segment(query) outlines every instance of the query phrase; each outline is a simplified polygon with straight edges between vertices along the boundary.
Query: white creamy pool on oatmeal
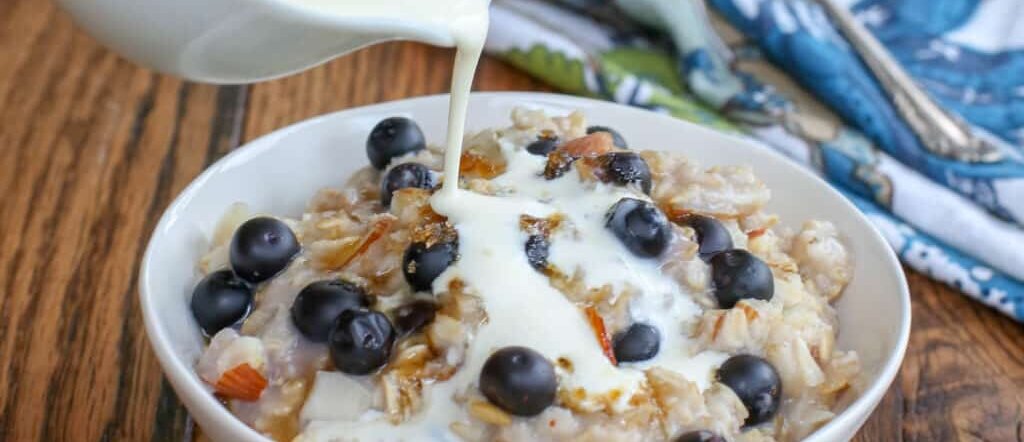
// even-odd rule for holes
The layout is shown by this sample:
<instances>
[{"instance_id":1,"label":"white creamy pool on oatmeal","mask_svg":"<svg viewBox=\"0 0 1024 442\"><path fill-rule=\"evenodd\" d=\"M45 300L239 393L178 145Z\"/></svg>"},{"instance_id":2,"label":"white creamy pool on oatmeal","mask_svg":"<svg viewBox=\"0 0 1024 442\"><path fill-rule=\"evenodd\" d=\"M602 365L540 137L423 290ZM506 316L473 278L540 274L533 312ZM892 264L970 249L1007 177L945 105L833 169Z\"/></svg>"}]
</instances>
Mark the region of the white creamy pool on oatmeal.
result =
<instances>
[{"instance_id":1,"label":"white creamy pool on oatmeal","mask_svg":"<svg viewBox=\"0 0 1024 442\"><path fill-rule=\"evenodd\" d=\"M510 126L470 133L463 142L457 176L445 175L443 149L429 144L416 122L402 117L385 118L366 137L368 164L341 187L318 191L299 218L252 213L241 203L227 209L199 266L201 276L190 298L192 313L209 342L196 365L197 374L241 421L277 441L563 441L790 441L802 439L835 416L832 411L857 393L858 355L835 347L839 326L832 306L853 274L852 259L833 224L815 219L789 229L763 208L772 194L747 166L704 167L680 154L658 151L659 146L633 146L613 128L588 125L582 113L554 116L521 107L512 112Z\"/></svg>"}]
</instances>

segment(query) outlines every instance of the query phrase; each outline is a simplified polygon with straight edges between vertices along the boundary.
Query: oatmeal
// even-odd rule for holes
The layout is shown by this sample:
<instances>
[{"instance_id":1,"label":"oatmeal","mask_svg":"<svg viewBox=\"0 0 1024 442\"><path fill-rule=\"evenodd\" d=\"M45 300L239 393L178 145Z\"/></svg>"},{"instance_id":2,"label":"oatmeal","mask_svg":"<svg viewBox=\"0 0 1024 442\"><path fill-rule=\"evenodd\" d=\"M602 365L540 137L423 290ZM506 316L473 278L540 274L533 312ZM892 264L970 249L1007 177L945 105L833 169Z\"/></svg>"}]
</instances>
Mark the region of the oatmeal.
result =
<instances>
[{"instance_id":1,"label":"oatmeal","mask_svg":"<svg viewBox=\"0 0 1024 442\"><path fill-rule=\"evenodd\" d=\"M343 188L320 190L299 219L250 214L243 205L228 208L209 251L198 264L203 276L190 301L198 324L211 340L197 364L197 373L237 417L275 440L464 440L469 441L596 440L800 440L833 417L833 410L853 389L859 370L857 355L835 347L838 325L832 303L852 276L852 259L835 227L826 221L808 220L796 232L780 226L777 217L762 210L772 194L748 167L702 167L680 154L633 150L614 129L587 126L581 113L552 118L539 111L516 109L509 127L481 131L465 138L458 177L444 174L442 150L427 145L416 123L399 117L382 121L369 137L367 148L373 165L354 174Z\"/></svg>"}]
</instances>

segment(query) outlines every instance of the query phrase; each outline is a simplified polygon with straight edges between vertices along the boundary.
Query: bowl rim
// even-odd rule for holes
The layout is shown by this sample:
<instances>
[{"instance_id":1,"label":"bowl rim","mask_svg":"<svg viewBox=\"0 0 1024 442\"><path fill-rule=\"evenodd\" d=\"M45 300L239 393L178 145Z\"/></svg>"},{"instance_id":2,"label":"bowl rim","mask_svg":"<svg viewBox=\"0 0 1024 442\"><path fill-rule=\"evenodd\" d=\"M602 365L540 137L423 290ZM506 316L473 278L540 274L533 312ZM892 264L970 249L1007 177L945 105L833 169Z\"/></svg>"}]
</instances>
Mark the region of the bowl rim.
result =
<instances>
[{"instance_id":1,"label":"bowl rim","mask_svg":"<svg viewBox=\"0 0 1024 442\"><path fill-rule=\"evenodd\" d=\"M191 414L202 414L225 423L229 431L247 440L271 441L239 420L209 392L193 374L194 369L175 354L168 333L157 325L158 312L152 299L156 289L151 287L157 241L175 220L184 205L194 197L210 178L242 157L256 155L276 145L271 141L323 121L400 105L415 105L435 101L439 104L447 104L450 94L434 94L349 108L302 120L260 136L239 146L206 168L187 185L165 209L151 235L141 262L138 280L140 304L147 338L165 375ZM900 325L895 350L889 354L873 382L841 412L805 439L805 441L831 441L841 437L844 428L861 426L885 394L898 373L905 355L910 335L911 311L910 293L906 277L895 253L878 230L855 206L816 174L786 159L794 171L814 180L851 209L858 221L870 227L870 237L861 239L882 244L886 253L880 258L886 261L886 266L897 272L899 284ZM470 102L493 100L520 101L524 104L548 104L560 107L594 108L609 107L640 114L652 124L680 124L693 126L698 130L730 138L734 141L781 158L786 158L771 148L754 146L756 140L726 133L673 117L613 102L553 93L529 92L472 92Z\"/></svg>"}]
</instances>

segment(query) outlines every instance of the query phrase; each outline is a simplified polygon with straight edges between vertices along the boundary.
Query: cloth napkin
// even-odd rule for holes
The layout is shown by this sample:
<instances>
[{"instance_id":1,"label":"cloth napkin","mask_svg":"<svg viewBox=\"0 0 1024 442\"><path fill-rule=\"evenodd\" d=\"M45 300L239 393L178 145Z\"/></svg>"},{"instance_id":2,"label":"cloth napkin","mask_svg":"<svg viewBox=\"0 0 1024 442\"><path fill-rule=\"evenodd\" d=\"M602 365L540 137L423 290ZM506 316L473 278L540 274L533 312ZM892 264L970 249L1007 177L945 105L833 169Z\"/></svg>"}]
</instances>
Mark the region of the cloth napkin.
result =
<instances>
[{"instance_id":1,"label":"cloth napkin","mask_svg":"<svg viewBox=\"0 0 1024 442\"><path fill-rule=\"evenodd\" d=\"M931 93L944 92L939 101L994 136L1003 148L1003 161L991 164L961 163L929 153L899 117L876 82L817 4L801 0L710 0L711 12L700 1L622 0L617 2L566 0L558 4L536 0L494 0L487 51L569 93L585 95L643 107L727 131L739 131L815 171L850 198L882 232L904 263L1020 320L1024 320L1024 265L1020 261L1024 233L1018 224L1024 217L1024 169L1019 150L1024 131L1013 108L1024 101L1024 80L1024 57L1012 37L991 38L971 54L988 59L987 70L944 55L942 62L922 50L934 41L981 44L982 38L950 40L976 20L994 15L1004 24L1006 15L978 12L978 2L943 0L928 4L971 3L955 11L964 16L955 21L947 6L939 15L950 24L929 28L919 25L936 19L914 16L915 11L933 11L910 0L844 0L882 41L900 50L895 55ZM1017 0L989 0L983 4L1014 8Z\"/></svg>"}]
</instances>

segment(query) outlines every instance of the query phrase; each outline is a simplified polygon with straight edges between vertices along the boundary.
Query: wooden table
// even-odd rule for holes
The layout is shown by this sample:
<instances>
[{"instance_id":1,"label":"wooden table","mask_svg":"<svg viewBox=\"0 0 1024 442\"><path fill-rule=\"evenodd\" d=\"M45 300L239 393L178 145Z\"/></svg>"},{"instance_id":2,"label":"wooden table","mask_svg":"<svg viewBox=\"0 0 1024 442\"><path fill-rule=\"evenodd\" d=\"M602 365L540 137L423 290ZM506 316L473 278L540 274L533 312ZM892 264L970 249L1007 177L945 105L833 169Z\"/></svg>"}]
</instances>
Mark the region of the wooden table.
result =
<instances>
[{"instance_id":1,"label":"wooden table","mask_svg":"<svg viewBox=\"0 0 1024 442\"><path fill-rule=\"evenodd\" d=\"M164 379L144 334L138 303L136 278L143 249L158 216L180 190L207 165L242 143L286 125L330 111L406 97L446 92L451 68L449 51L405 43L387 44L362 51L300 75L251 86L202 86L145 70L116 56L73 27L68 17L43 0L0 0L0 231L0 440L126 440L183 441L191 432L187 414ZM1021 326L918 274L910 273L914 322L909 351L901 373L878 410L858 437L858 441L1021 440L1024 435L1020 389L1024 386L1024 330ZM547 90L543 85L490 58L482 63L475 86L476 90Z\"/></svg>"}]
</instances>

